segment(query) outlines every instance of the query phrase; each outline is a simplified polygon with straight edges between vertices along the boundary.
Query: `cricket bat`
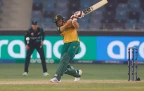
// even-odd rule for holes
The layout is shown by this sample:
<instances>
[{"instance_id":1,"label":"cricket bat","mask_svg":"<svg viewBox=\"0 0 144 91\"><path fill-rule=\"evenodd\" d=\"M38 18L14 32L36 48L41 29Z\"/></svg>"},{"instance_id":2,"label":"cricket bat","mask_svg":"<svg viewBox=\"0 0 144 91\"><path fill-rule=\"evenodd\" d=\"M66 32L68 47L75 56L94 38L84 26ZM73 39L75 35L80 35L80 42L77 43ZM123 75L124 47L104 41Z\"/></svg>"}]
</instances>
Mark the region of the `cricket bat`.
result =
<instances>
[{"instance_id":1,"label":"cricket bat","mask_svg":"<svg viewBox=\"0 0 144 91\"><path fill-rule=\"evenodd\" d=\"M86 9L82 11L83 15L84 16L98 9L108 3L108 1L106 0L101 0L101 1L97 3Z\"/></svg>"}]
</instances>

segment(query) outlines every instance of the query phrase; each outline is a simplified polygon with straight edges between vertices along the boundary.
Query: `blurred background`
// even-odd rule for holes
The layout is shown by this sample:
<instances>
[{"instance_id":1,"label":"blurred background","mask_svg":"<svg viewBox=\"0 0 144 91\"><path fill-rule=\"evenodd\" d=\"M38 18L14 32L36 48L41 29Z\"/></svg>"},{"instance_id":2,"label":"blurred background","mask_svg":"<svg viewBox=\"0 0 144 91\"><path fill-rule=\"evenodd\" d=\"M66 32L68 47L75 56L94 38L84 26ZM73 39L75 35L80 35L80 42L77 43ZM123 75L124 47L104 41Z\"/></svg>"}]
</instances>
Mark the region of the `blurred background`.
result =
<instances>
[{"instance_id":1,"label":"blurred background","mask_svg":"<svg viewBox=\"0 0 144 91\"><path fill-rule=\"evenodd\" d=\"M109 3L95 11L89 14L83 18L78 20L80 25L78 32L80 40L80 50L78 54L77 54L72 62L75 67L83 69L85 75L82 77L85 79L120 79L127 80L127 67L128 55L128 47L134 47L138 48L138 60L134 60L140 64L144 64L144 0L108 0ZM26 30L31 27L31 21L34 20L38 21L38 25L44 29L45 33L44 48L46 60L50 74L54 74L55 71L60 58L61 49L63 44L63 40L57 31L57 27L53 21L54 15L60 14L64 16L69 19L72 14L77 11L83 10L100 1L101 0L0 0L0 79L28 79L20 77L23 71L23 67L25 60L26 52L25 48L24 37ZM29 79L46 79L41 77L41 65L38 64L41 63L40 57L36 50L35 50L31 57L30 63L34 64L31 66L32 70ZM138 66L139 72L142 79L144 78L143 65ZM96 65L90 65L94 63ZM121 64L123 65L116 65Z\"/></svg>"},{"instance_id":2,"label":"blurred background","mask_svg":"<svg viewBox=\"0 0 144 91\"><path fill-rule=\"evenodd\" d=\"M100 1L101 0L0 0L0 29L3 30L25 30L30 27L31 21L32 20L37 20L39 24L39 26L44 28L47 31L55 31L56 26L53 22L53 19L55 15L60 14L64 16L68 19L69 19L71 15L75 12L79 10L83 10L96 3ZM108 0L109 2L108 4L93 12L89 14L84 18L83 19L79 19L80 27L79 31L98 31L102 30L117 31L143 31L144 27L144 0Z\"/></svg>"}]
</instances>

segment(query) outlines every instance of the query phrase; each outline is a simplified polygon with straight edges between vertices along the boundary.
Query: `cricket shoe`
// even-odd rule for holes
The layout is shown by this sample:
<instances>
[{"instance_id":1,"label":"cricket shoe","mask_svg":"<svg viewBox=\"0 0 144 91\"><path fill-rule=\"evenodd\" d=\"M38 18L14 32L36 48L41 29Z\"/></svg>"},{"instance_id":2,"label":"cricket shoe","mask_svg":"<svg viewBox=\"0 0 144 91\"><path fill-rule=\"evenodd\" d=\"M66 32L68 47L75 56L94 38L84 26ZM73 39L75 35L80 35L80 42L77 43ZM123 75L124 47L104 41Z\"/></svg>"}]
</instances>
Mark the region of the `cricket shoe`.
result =
<instances>
[{"instance_id":1,"label":"cricket shoe","mask_svg":"<svg viewBox=\"0 0 144 91\"><path fill-rule=\"evenodd\" d=\"M75 77L74 82L76 82L80 80L80 77ZM81 77L82 73L82 70L79 70L79 74Z\"/></svg>"},{"instance_id":2,"label":"cricket shoe","mask_svg":"<svg viewBox=\"0 0 144 91\"><path fill-rule=\"evenodd\" d=\"M44 72L43 75L44 76L48 76L50 74L48 72Z\"/></svg>"},{"instance_id":3,"label":"cricket shoe","mask_svg":"<svg viewBox=\"0 0 144 91\"><path fill-rule=\"evenodd\" d=\"M54 78L50 79L50 82L53 83L58 83L59 82L55 76Z\"/></svg>"},{"instance_id":4,"label":"cricket shoe","mask_svg":"<svg viewBox=\"0 0 144 91\"><path fill-rule=\"evenodd\" d=\"M21 75L24 76L28 76L28 74L29 73L25 72Z\"/></svg>"}]
</instances>

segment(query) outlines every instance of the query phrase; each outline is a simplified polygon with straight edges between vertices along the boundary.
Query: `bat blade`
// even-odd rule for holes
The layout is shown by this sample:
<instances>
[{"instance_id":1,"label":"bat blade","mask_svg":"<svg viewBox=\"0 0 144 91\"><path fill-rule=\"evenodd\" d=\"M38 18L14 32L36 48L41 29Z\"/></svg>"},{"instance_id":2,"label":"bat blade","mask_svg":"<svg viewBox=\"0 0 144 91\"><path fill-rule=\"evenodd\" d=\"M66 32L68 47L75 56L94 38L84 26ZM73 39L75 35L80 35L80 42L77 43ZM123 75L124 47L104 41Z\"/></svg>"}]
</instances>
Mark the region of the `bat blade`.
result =
<instances>
[{"instance_id":1,"label":"bat blade","mask_svg":"<svg viewBox=\"0 0 144 91\"><path fill-rule=\"evenodd\" d=\"M98 9L108 3L108 1L106 0L101 0L101 1L86 9L82 11L84 15L84 16Z\"/></svg>"}]
</instances>

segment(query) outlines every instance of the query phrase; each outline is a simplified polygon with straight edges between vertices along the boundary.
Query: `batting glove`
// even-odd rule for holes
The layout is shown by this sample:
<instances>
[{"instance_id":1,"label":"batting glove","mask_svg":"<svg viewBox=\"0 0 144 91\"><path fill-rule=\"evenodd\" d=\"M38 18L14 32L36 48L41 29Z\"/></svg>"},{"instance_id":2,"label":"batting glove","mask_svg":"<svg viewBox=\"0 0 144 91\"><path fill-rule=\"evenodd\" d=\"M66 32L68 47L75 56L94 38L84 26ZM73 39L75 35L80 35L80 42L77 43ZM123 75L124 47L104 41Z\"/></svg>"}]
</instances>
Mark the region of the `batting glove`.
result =
<instances>
[{"instance_id":1,"label":"batting glove","mask_svg":"<svg viewBox=\"0 0 144 91\"><path fill-rule=\"evenodd\" d=\"M77 17L74 15L73 14L70 18L72 22L73 23L77 21Z\"/></svg>"},{"instance_id":2,"label":"batting glove","mask_svg":"<svg viewBox=\"0 0 144 91\"><path fill-rule=\"evenodd\" d=\"M78 18L80 18L84 17L84 13L82 11L78 11L74 13L74 16Z\"/></svg>"}]
</instances>

